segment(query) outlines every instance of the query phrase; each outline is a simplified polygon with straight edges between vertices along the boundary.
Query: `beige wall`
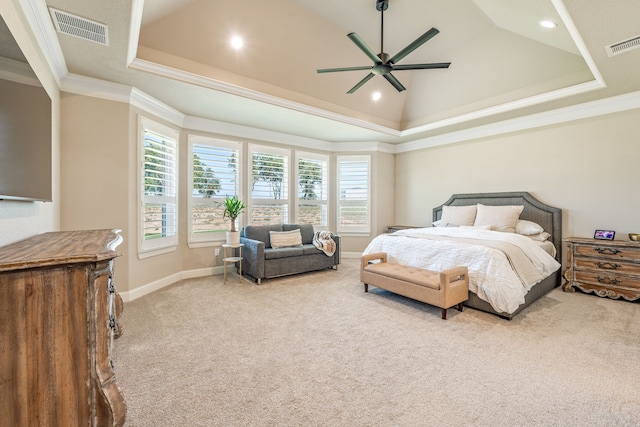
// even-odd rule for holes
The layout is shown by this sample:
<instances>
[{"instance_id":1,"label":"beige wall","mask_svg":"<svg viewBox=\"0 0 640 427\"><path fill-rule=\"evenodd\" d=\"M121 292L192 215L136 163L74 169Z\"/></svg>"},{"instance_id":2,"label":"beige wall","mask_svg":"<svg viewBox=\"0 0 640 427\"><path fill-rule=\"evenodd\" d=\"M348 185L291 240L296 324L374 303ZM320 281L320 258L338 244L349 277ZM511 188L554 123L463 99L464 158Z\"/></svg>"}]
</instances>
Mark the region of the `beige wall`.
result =
<instances>
[{"instance_id":1,"label":"beige wall","mask_svg":"<svg viewBox=\"0 0 640 427\"><path fill-rule=\"evenodd\" d=\"M120 228L125 242L117 249L124 255L116 259L115 269L118 289L122 293L138 293L144 287L155 288L164 286L190 274L206 274L222 264L221 256L215 256L215 250L222 242L207 247L189 248L187 241L187 181L188 157L187 132L169 123L124 103L65 93L62 97L62 145L61 149L62 181L61 213L63 230L102 228ZM138 255L137 231L138 227L138 123L140 114L181 131L179 150L179 244L175 251L140 259ZM343 252L359 253L364 249L372 237L384 231L393 221L394 155L387 153L372 153L372 218L374 233L370 237L343 237ZM253 140L253 143L271 144Z\"/></svg>"},{"instance_id":2,"label":"beige wall","mask_svg":"<svg viewBox=\"0 0 640 427\"><path fill-rule=\"evenodd\" d=\"M636 109L616 114L603 116L522 132L396 155L396 220L401 223L426 226L431 222L432 208L443 203L454 193L494 192L501 191L527 191L546 203L563 209L563 236L592 236L595 229L611 229L617 232L616 238L627 239L628 232L640 232L640 201L637 190L640 174L637 163L640 158L640 110Z\"/></svg>"},{"instance_id":3,"label":"beige wall","mask_svg":"<svg viewBox=\"0 0 640 427\"><path fill-rule=\"evenodd\" d=\"M394 202L395 180L395 155L390 153L378 152L372 153L371 162L371 184L372 188L371 203L371 234L367 236L344 236L341 241L341 252L344 254L360 254L375 236L386 231L387 227L394 224L395 208Z\"/></svg>"}]
</instances>

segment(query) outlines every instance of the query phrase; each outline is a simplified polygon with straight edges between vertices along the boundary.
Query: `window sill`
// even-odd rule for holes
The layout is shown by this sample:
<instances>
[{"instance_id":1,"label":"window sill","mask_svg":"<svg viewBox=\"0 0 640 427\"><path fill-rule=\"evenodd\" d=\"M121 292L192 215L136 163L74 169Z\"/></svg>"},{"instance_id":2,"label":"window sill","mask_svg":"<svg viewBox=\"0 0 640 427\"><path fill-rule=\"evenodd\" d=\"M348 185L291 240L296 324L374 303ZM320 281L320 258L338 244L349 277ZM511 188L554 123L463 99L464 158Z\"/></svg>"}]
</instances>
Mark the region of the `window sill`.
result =
<instances>
[{"instance_id":1,"label":"window sill","mask_svg":"<svg viewBox=\"0 0 640 427\"><path fill-rule=\"evenodd\" d=\"M176 251L177 247L178 246L169 246L171 247L167 247L142 251L138 251L138 257L139 259L143 259L150 258L155 256L164 254Z\"/></svg>"}]
</instances>

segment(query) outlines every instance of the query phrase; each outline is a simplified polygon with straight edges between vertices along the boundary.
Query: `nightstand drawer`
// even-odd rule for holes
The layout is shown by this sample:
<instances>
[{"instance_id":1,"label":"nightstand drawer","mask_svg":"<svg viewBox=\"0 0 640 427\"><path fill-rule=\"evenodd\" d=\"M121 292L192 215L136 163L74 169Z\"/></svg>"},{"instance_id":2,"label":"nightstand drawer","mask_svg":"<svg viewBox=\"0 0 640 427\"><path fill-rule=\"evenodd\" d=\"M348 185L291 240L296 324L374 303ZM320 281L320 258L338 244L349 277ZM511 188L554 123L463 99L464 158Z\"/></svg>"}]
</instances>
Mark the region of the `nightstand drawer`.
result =
<instances>
[{"instance_id":1,"label":"nightstand drawer","mask_svg":"<svg viewBox=\"0 0 640 427\"><path fill-rule=\"evenodd\" d=\"M582 271L577 270L575 273L575 280L580 282L612 287L634 289L636 292L640 290L640 279L635 277L628 276L617 274L610 274L602 272Z\"/></svg>"},{"instance_id":2,"label":"nightstand drawer","mask_svg":"<svg viewBox=\"0 0 640 427\"><path fill-rule=\"evenodd\" d=\"M618 247L607 245L587 245L575 244L575 254L585 256L603 258L609 258L633 260L640 260L640 248Z\"/></svg>"},{"instance_id":3,"label":"nightstand drawer","mask_svg":"<svg viewBox=\"0 0 640 427\"><path fill-rule=\"evenodd\" d=\"M618 260L611 260L603 258L599 259L576 257L575 262L575 268L578 270L585 270L622 273L638 275L640 276L640 264L636 264L631 262L627 262Z\"/></svg>"}]
</instances>

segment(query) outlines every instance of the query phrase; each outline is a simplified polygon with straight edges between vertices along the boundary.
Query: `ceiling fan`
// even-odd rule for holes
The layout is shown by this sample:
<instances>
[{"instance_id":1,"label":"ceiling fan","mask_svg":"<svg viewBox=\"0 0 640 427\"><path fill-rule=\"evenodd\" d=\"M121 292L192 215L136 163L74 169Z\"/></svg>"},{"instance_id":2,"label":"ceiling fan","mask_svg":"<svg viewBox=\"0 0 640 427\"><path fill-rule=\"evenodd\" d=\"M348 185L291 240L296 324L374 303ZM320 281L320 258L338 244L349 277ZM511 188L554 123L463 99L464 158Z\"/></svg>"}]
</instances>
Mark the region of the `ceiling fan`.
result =
<instances>
[{"instance_id":1,"label":"ceiling fan","mask_svg":"<svg viewBox=\"0 0 640 427\"><path fill-rule=\"evenodd\" d=\"M318 69L317 73L370 70L369 74L348 91L347 94L352 94L372 78L376 75L381 75L393 86L400 92L406 89L391 72L393 71L427 69L448 68L451 63L438 63L416 64L399 65L395 64L440 32L435 28L430 29L391 58L383 49L384 33L384 12L388 7L388 0L376 0L376 9L381 12L381 52L377 55L354 31L346 36L374 62L374 66L363 66L323 69Z\"/></svg>"}]
</instances>

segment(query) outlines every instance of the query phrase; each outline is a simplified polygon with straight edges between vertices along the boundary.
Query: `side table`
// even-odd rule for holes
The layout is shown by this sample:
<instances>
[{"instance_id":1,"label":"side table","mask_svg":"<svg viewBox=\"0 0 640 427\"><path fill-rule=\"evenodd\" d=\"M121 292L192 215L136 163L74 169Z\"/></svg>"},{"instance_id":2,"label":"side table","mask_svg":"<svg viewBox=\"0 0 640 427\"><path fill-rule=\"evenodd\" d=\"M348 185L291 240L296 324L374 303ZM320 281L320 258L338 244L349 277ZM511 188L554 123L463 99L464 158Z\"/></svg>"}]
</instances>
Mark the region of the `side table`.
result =
<instances>
[{"instance_id":1,"label":"side table","mask_svg":"<svg viewBox=\"0 0 640 427\"><path fill-rule=\"evenodd\" d=\"M241 243L233 243L229 244L222 244L223 250L224 280L226 284L227 276L227 264L232 262L235 266L236 261L239 266L238 273L240 278L242 278L242 247L245 245ZM232 250L232 256L227 256L227 252L228 248ZM238 256L234 256L235 249L238 249Z\"/></svg>"}]
</instances>

